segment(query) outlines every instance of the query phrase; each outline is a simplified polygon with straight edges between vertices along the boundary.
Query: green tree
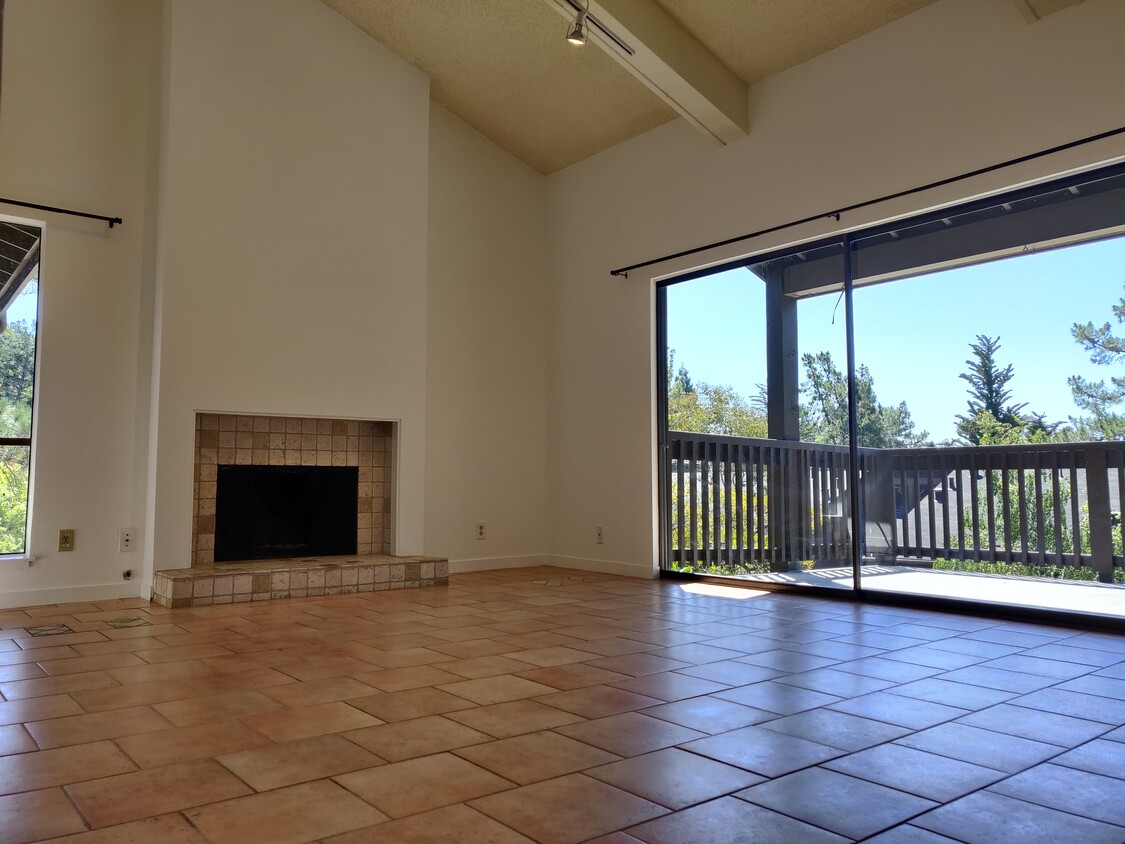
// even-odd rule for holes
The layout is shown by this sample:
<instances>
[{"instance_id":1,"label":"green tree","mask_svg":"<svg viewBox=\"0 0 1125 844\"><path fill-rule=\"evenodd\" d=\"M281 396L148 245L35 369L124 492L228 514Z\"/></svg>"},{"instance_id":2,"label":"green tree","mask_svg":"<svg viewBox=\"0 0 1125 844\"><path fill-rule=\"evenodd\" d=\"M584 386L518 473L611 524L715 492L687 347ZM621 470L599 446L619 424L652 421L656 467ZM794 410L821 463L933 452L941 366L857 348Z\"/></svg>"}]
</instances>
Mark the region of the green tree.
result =
<instances>
[{"instance_id":1,"label":"green tree","mask_svg":"<svg viewBox=\"0 0 1125 844\"><path fill-rule=\"evenodd\" d=\"M748 400L728 386L714 385L704 382L694 383L685 366L681 365L677 372L674 365L674 351L670 351L667 364L668 392L668 429L686 432L757 438L767 437L766 415L756 406L756 400ZM670 374L676 372L675 378Z\"/></svg>"},{"instance_id":2,"label":"green tree","mask_svg":"<svg viewBox=\"0 0 1125 844\"><path fill-rule=\"evenodd\" d=\"M1075 374L1067 379L1076 405L1091 415L1072 420L1080 436L1085 439L1112 440L1125 438L1125 415L1117 409L1125 400L1125 376L1111 376L1107 385L1105 379L1093 382ZM1098 365L1115 366L1125 361L1125 339L1114 334L1109 321L1097 327L1091 321L1084 324L1074 324L1071 329L1072 338L1090 355L1091 362ZM1118 324L1125 322L1125 297L1112 306L1112 312Z\"/></svg>"},{"instance_id":3,"label":"green tree","mask_svg":"<svg viewBox=\"0 0 1125 844\"><path fill-rule=\"evenodd\" d=\"M0 398L30 404L33 391L35 358L35 327L21 321L9 325L0 334Z\"/></svg>"},{"instance_id":4,"label":"green tree","mask_svg":"<svg viewBox=\"0 0 1125 844\"><path fill-rule=\"evenodd\" d=\"M968 412L957 416L956 430L961 440L971 445L1014 444L1021 442L1046 442L1052 439L1060 427L1060 423L1047 422L1044 414L1024 411L1028 403L1011 403L1012 392L1007 386L1014 376L1013 364L1001 368L995 356L1001 347L1000 339L977 334L977 342L969 344L974 357L965 361L970 370L958 376L969 383L967 407Z\"/></svg>"},{"instance_id":5,"label":"green tree","mask_svg":"<svg viewBox=\"0 0 1125 844\"><path fill-rule=\"evenodd\" d=\"M962 439L974 445L980 445L985 432L980 425L995 423L1005 426L1015 426L1019 424L1019 413L1027 404L1010 404L1011 390L1006 386L1014 376L1012 364L1001 369L996 360L996 353L1000 348L1000 337L993 338L977 334L976 342L969 345L974 357L964 362L970 369L958 376L969 383L968 413L957 416L956 430Z\"/></svg>"},{"instance_id":6,"label":"green tree","mask_svg":"<svg viewBox=\"0 0 1125 844\"><path fill-rule=\"evenodd\" d=\"M848 380L835 364L829 351L802 355L806 381L802 389L805 400L801 406L801 438L806 441L842 445L848 444ZM906 402L895 405L883 405L877 399L872 375L866 366L859 366L856 377L858 445L862 447L888 448L930 445L927 431L917 432Z\"/></svg>"},{"instance_id":7,"label":"green tree","mask_svg":"<svg viewBox=\"0 0 1125 844\"><path fill-rule=\"evenodd\" d=\"M0 331L0 437L30 437L35 364L35 323L15 322ZM27 446L0 446L0 553L22 553L25 549L30 450Z\"/></svg>"}]
</instances>

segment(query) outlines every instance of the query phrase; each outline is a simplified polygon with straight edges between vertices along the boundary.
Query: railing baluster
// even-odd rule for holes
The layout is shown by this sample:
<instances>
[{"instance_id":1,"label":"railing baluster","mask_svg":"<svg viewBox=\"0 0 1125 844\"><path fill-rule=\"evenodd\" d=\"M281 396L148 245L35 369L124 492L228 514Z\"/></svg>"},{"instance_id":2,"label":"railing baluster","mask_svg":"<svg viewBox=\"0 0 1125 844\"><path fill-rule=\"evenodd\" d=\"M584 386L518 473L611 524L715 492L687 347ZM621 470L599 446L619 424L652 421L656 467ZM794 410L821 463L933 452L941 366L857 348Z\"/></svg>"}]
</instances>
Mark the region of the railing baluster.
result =
<instances>
[{"instance_id":1,"label":"railing baluster","mask_svg":"<svg viewBox=\"0 0 1125 844\"><path fill-rule=\"evenodd\" d=\"M685 486L687 479L684 442L680 440L673 440L677 460L677 474L676 509L678 524L678 547L679 561L682 566L687 561L685 540L687 533L686 529L685 496Z\"/></svg>"},{"instance_id":2,"label":"railing baluster","mask_svg":"<svg viewBox=\"0 0 1125 844\"><path fill-rule=\"evenodd\" d=\"M823 468L818 455L810 452L811 473L811 494L813 533L813 544L810 557L814 559L821 559L827 556L828 550L825 531L826 525L823 491L822 474Z\"/></svg>"},{"instance_id":3,"label":"railing baluster","mask_svg":"<svg viewBox=\"0 0 1125 844\"><path fill-rule=\"evenodd\" d=\"M1061 564L1063 557L1063 508L1061 496L1061 461L1059 452L1053 452L1051 465L1052 487L1052 506L1055 529L1055 549L1057 561Z\"/></svg>"},{"instance_id":4,"label":"railing baluster","mask_svg":"<svg viewBox=\"0 0 1125 844\"><path fill-rule=\"evenodd\" d=\"M928 506L927 510L928 520L927 526L929 538L929 557L932 561L937 556L936 549L937 530L936 507L934 488L935 466L928 455L923 458L926 469Z\"/></svg>"},{"instance_id":5,"label":"railing baluster","mask_svg":"<svg viewBox=\"0 0 1125 844\"><path fill-rule=\"evenodd\" d=\"M994 479L990 455L983 455L985 466L985 484L988 544L987 549L988 559L996 562L996 519L995 508Z\"/></svg>"},{"instance_id":6,"label":"railing baluster","mask_svg":"<svg viewBox=\"0 0 1125 844\"><path fill-rule=\"evenodd\" d=\"M1035 502L1038 560L1038 564L1042 565L1046 564L1046 527L1043 488L1042 480L1044 456L1042 452L1033 452Z\"/></svg>"},{"instance_id":7,"label":"railing baluster","mask_svg":"<svg viewBox=\"0 0 1125 844\"><path fill-rule=\"evenodd\" d=\"M1019 533L1021 554L1020 559L1026 566L1029 562L1029 551L1028 510L1027 504L1025 470L1022 457L1016 454L1016 459L1018 463L1017 473L1018 491L1018 503Z\"/></svg>"},{"instance_id":8,"label":"railing baluster","mask_svg":"<svg viewBox=\"0 0 1125 844\"><path fill-rule=\"evenodd\" d=\"M1082 565L1088 565L1097 573L1099 581L1110 584L1113 579L1113 531L1111 523L1111 508L1109 492L1107 450L1101 445L1085 450L1084 457L1087 527L1087 538L1089 549L1089 559Z\"/></svg>"},{"instance_id":9,"label":"railing baluster","mask_svg":"<svg viewBox=\"0 0 1125 844\"><path fill-rule=\"evenodd\" d=\"M1002 517L1004 525L1003 530L1004 548L1007 562L1011 560L1012 544L1011 509L1011 504L1009 466L1011 455L1006 453L1000 456L1001 472Z\"/></svg>"},{"instance_id":10,"label":"railing baluster","mask_svg":"<svg viewBox=\"0 0 1125 844\"><path fill-rule=\"evenodd\" d=\"M745 533L743 521L745 508L744 502L745 488L743 453L743 446L739 444L734 446L734 460L732 468L732 475L734 482L735 508L735 550L731 560L741 568L745 567Z\"/></svg>"},{"instance_id":11,"label":"railing baluster","mask_svg":"<svg viewBox=\"0 0 1125 844\"><path fill-rule=\"evenodd\" d=\"M1082 565L1082 542L1080 518L1080 508L1076 456L1072 450L1068 455L1069 474L1070 480L1071 529L1074 558L1075 567Z\"/></svg>"},{"instance_id":12,"label":"railing baluster","mask_svg":"<svg viewBox=\"0 0 1125 844\"><path fill-rule=\"evenodd\" d=\"M966 478L966 474L962 467L957 466L954 460L956 471L956 491L956 529L958 553L957 558L964 559L966 551L964 501L963 491Z\"/></svg>"},{"instance_id":13,"label":"railing baluster","mask_svg":"<svg viewBox=\"0 0 1125 844\"><path fill-rule=\"evenodd\" d=\"M769 484L768 488L769 504L769 569L775 572L780 562L785 533L785 515L782 496L773 494L781 488L781 481L784 476L781 469L781 449L771 448L769 452Z\"/></svg>"},{"instance_id":14,"label":"railing baluster","mask_svg":"<svg viewBox=\"0 0 1125 844\"><path fill-rule=\"evenodd\" d=\"M970 497L973 555L974 560L979 562L981 558L981 537L979 523L979 489L977 475L977 461L975 455L969 455L970 469Z\"/></svg>"},{"instance_id":15,"label":"railing baluster","mask_svg":"<svg viewBox=\"0 0 1125 844\"><path fill-rule=\"evenodd\" d=\"M732 566L737 562L736 546L740 529L736 514L737 483L736 474L737 453L741 448L733 444L726 444L726 475L727 481L726 512L727 530L726 536L728 561Z\"/></svg>"},{"instance_id":16,"label":"railing baluster","mask_svg":"<svg viewBox=\"0 0 1125 844\"><path fill-rule=\"evenodd\" d=\"M914 526L914 533L912 546L913 556L922 557L922 541L921 520L922 508L919 459L918 455L914 455L912 460L913 498Z\"/></svg>"},{"instance_id":17,"label":"railing baluster","mask_svg":"<svg viewBox=\"0 0 1125 844\"><path fill-rule=\"evenodd\" d=\"M701 491L700 506L701 562L703 566L711 566L711 550L712 542L711 537L710 506L712 479L710 471L710 455L712 443L704 441L702 460L699 467Z\"/></svg>"},{"instance_id":18,"label":"railing baluster","mask_svg":"<svg viewBox=\"0 0 1125 844\"><path fill-rule=\"evenodd\" d=\"M697 441L692 441L691 448L690 503L690 513L691 559L693 567L698 558L699 543L698 528L699 479L700 465L698 457L701 443Z\"/></svg>"},{"instance_id":19,"label":"railing baluster","mask_svg":"<svg viewBox=\"0 0 1125 844\"><path fill-rule=\"evenodd\" d=\"M786 467L785 474L787 485L785 497L786 505L786 540L782 558L782 562L787 570L795 555L799 554L801 521L799 509L801 500L800 492L799 463L799 453L795 453L792 449L786 449L783 453Z\"/></svg>"},{"instance_id":20,"label":"railing baluster","mask_svg":"<svg viewBox=\"0 0 1125 844\"><path fill-rule=\"evenodd\" d=\"M940 461L942 476L941 482L944 493L942 503L942 556L949 556L949 550L951 546L950 504L951 500L950 477L956 468L956 460L947 454Z\"/></svg>"},{"instance_id":21,"label":"railing baluster","mask_svg":"<svg viewBox=\"0 0 1125 844\"><path fill-rule=\"evenodd\" d=\"M754 536L756 541L757 555L756 560L759 566L764 566L766 562L766 543L767 539L765 465L766 449L758 446L755 464L756 480L754 505L756 509L757 518Z\"/></svg>"},{"instance_id":22,"label":"railing baluster","mask_svg":"<svg viewBox=\"0 0 1125 844\"><path fill-rule=\"evenodd\" d=\"M727 540L725 533L726 472L724 455L725 445L717 442L714 446L714 453L715 457L713 466L714 478L714 494L713 507L715 562L720 563L725 561L724 552Z\"/></svg>"},{"instance_id":23,"label":"railing baluster","mask_svg":"<svg viewBox=\"0 0 1125 844\"><path fill-rule=\"evenodd\" d=\"M843 516L843 505L836 502L841 502L844 494L843 476L845 471L845 455L839 452L833 452L832 461L833 468L830 480L830 493L832 497L833 516L832 520L834 541L833 558L839 560L847 559L850 555L850 547L848 539L848 522ZM835 515L838 508L840 515Z\"/></svg>"},{"instance_id":24,"label":"railing baluster","mask_svg":"<svg viewBox=\"0 0 1125 844\"><path fill-rule=\"evenodd\" d=\"M1118 482L1118 504L1119 510L1117 511L1119 536L1122 548L1125 549L1125 513L1121 512L1125 509L1125 461L1122 460L1122 452L1117 451L1113 454L1116 465L1115 469ZM1121 555L1115 554L1115 563L1120 561L1116 559Z\"/></svg>"}]
</instances>

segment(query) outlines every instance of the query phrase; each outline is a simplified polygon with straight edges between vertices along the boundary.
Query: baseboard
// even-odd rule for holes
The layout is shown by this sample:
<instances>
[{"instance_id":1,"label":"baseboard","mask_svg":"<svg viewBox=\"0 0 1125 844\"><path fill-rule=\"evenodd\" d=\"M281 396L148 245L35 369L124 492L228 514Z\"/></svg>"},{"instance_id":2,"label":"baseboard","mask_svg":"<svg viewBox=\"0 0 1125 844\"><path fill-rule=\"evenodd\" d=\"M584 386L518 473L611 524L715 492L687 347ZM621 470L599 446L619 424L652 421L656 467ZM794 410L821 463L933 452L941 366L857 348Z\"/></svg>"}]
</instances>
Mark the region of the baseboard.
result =
<instances>
[{"instance_id":1,"label":"baseboard","mask_svg":"<svg viewBox=\"0 0 1125 844\"><path fill-rule=\"evenodd\" d=\"M0 592L0 609L41 606L59 604L105 601L119 598L150 597L140 582L109 584L86 586Z\"/></svg>"},{"instance_id":2,"label":"baseboard","mask_svg":"<svg viewBox=\"0 0 1125 844\"><path fill-rule=\"evenodd\" d=\"M616 575L649 579L655 578L659 572L650 564L626 563L626 562L552 555L546 555L543 559L543 564L547 565Z\"/></svg>"},{"instance_id":3,"label":"baseboard","mask_svg":"<svg viewBox=\"0 0 1125 844\"><path fill-rule=\"evenodd\" d=\"M515 555L517 556L461 559L460 560L450 559L449 568L451 574L512 568L540 566L544 564L544 555Z\"/></svg>"}]
</instances>

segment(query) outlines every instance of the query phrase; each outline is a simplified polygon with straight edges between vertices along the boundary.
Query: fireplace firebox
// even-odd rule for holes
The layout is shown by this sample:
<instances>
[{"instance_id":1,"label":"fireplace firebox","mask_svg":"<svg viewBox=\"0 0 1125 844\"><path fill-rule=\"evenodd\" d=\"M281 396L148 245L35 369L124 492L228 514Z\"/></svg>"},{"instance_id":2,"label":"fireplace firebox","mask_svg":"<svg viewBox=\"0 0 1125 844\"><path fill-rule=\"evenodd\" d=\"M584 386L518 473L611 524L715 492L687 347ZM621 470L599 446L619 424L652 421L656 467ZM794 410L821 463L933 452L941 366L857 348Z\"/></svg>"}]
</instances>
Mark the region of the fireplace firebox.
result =
<instances>
[{"instance_id":1,"label":"fireplace firebox","mask_svg":"<svg viewBox=\"0 0 1125 844\"><path fill-rule=\"evenodd\" d=\"M219 465L217 469L214 561L218 562L308 556L355 555L357 548L357 517L358 467Z\"/></svg>"}]
</instances>

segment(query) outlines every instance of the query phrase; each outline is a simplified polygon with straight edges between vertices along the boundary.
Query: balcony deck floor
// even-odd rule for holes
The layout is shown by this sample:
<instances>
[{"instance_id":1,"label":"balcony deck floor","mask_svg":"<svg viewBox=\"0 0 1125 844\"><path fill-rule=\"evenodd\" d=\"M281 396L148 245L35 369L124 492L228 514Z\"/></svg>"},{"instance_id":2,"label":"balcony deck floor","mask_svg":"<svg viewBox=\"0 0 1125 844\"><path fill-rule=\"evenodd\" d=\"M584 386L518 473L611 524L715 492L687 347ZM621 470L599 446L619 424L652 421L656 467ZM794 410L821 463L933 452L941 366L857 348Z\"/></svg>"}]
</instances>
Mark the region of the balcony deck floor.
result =
<instances>
[{"instance_id":1,"label":"balcony deck floor","mask_svg":"<svg viewBox=\"0 0 1125 844\"><path fill-rule=\"evenodd\" d=\"M862 587L868 590L918 596L929 596L1026 608L1038 608L1119 618L1125 618L1125 586L1076 581L1064 581L1036 578L956 572L889 565L864 565L862 569ZM852 589L852 569L842 567L795 572L745 576L739 580Z\"/></svg>"}]
</instances>

